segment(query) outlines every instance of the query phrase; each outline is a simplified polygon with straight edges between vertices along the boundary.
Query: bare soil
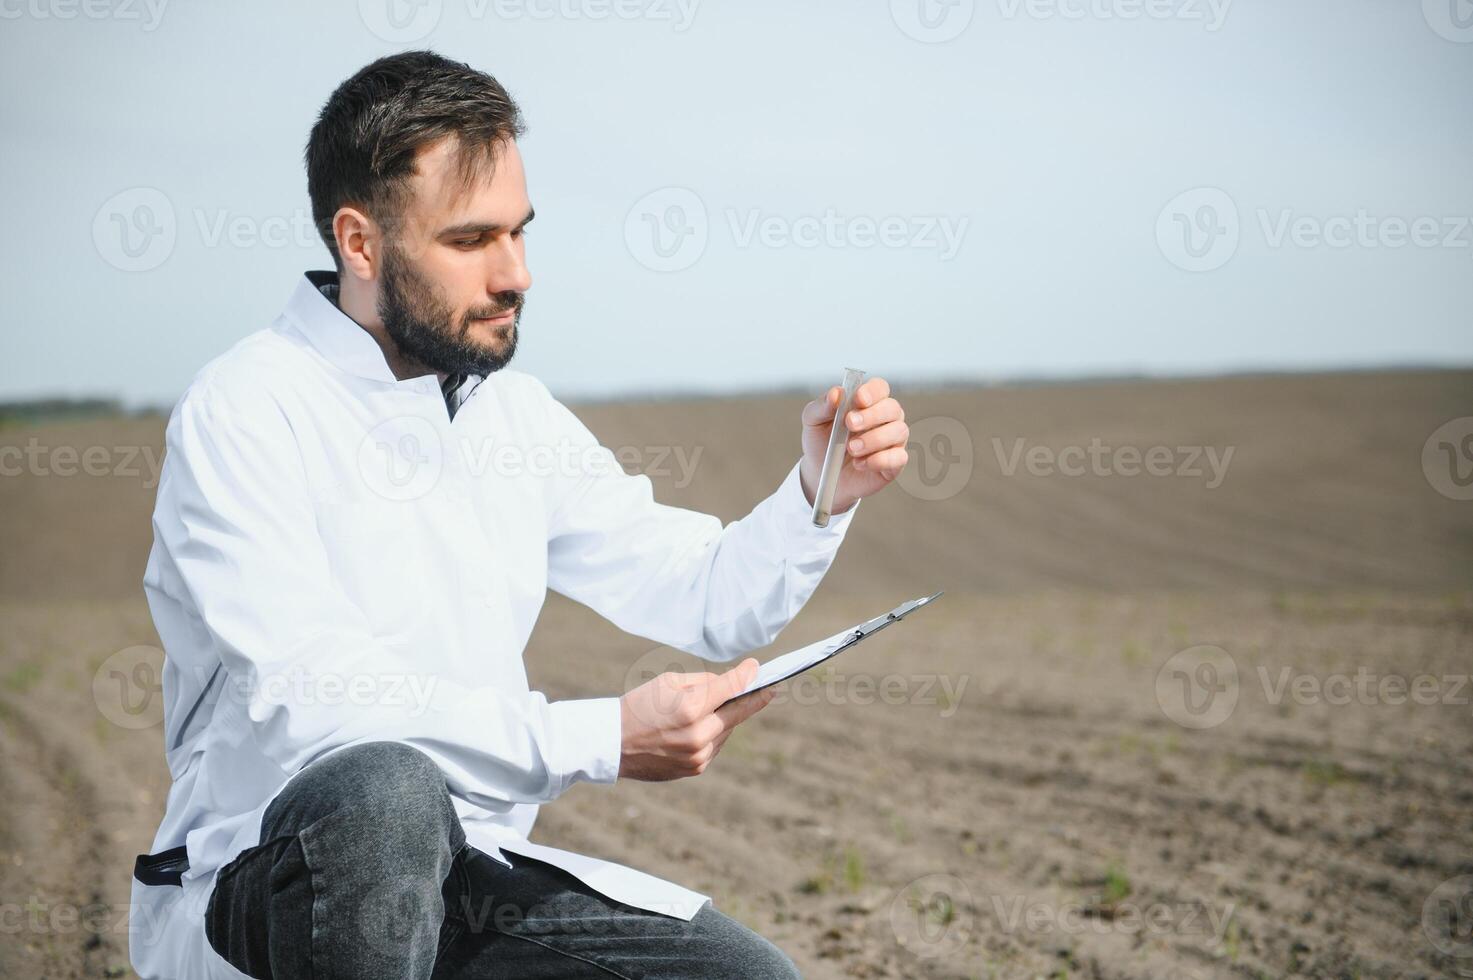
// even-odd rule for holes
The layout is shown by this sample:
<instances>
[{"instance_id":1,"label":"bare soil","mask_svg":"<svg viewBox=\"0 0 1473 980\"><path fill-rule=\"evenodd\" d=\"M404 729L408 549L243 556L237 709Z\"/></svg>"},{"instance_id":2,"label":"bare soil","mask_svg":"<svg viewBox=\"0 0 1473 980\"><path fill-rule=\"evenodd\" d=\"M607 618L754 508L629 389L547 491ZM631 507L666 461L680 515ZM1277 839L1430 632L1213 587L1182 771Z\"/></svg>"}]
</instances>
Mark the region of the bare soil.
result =
<instances>
[{"instance_id":1,"label":"bare soil","mask_svg":"<svg viewBox=\"0 0 1473 980\"><path fill-rule=\"evenodd\" d=\"M910 598L944 588L944 599L810 675L737 733L707 775L673 783L578 787L544 811L535 838L627 863L696 887L790 952L808 977L1425 977L1473 974L1473 938L1438 932L1435 890L1473 871L1473 504L1439 495L1422 469L1422 444L1446 420L1473 414L1473 373L1426 372L900 391L927 479L864 501L840 556L815 598L763 658L816 639ZM112 653L157 641L140 591L162 419L103 419L0 429L0 446L104 447L115 473L25 472L0 478L0 976L128 977L126 917L132 856L150 844L168 786L158 725L117 725L94 696L94 675ZM798 455L797 420L804 394L575 406L599 437L652 479L659 499L736 520L773 489ZM584 608L552 594L526 656L536 684L554 697L616 694L653 664L697 662L618 631ZM1122 459L1080 477L1008 461L1021 439L1028 448L1171 448L1172 474L1133 473ZM1219 483L1183 472L1181 446L1234 451Z\"/></svg>"}]
</instances>

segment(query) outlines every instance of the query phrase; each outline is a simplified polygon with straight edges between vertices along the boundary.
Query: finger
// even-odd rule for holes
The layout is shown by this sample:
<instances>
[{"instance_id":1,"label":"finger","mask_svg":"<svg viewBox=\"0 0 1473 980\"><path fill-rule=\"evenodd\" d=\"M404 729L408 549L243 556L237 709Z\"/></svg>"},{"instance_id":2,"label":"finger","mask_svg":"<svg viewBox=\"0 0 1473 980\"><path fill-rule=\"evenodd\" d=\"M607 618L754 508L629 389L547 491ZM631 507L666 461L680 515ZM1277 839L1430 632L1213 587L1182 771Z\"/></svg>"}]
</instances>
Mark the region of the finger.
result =
<instances>
[{"instance_id":1,"label":"finger","mask_svg":"<svg viewBox=\"0 0 1473 980\"><path fill-rule=\"evenodd\" d=\"M746 658L734 668L716 677L707 687L706 693L707 697L706 705L708 711L713 711L725 702L736 696L749 685L756 676L759 664L755 658Z\"/></svg>"},{"instance_id":2,"label":"finger","mask_svg":"<svg viewBox=\"0 0 1473 980\"><path fill-rule=\"evenodd\" d=\"M866 381L856 390L855 399L855 405L861 409L868 408L890 396L890 387L887 381L880 377L875 377Z\"/></svg>"},{"instance_id":3,"label":"finger","mask_svg":"<svg viewBox=\"0 0 1473 980\"><path fill-rule=\"evenodd\" d=\"M716 710L715 716L721 720L725 730L729 731L749 718L770 703L775 694L775 687L768 687L725 704Z\"/></svg>"},{"instance_id":4,"label":"finger","mask_svg":"<svg viewBox=\"0 0 1473 980\"><path fill-rule=\"evenodd\" d=\"M857 460L877 452L897 446L904 446L908 437L909 429L904 421L892 421L881 425L849 440L847 448L851 456Z\"/></svg>"},{"instance_id":5,"label":"finger","mask_svg":"<svg viewBox=\"0 0 1473 980\"><path fill-rule=\"evenodd\" d=\"M858 434L883 423L904 420L904 411L899 402L892 398L886 398L867 409L850 411L845 420L846 427L850 433Z\"/></svg>"},{"instance_id":6,"label":"finger","mask_svg":"<svg viewBox=\"0 0 1473 980\"><path fill-rule=\"evenodd\" d=\"M829 388L823 398L813 400L806 405L802 413L802 420L805 425L812 426L825 424L834 417L842 398L842 388L837 386Z\"/></svg>"},{"instance_id":7,"label":"finger","mask_svg":"<svg viewBox=\"0 0 1473 980\"><path fill-rule=\"evenodd\" d=\"M908 461L908 454L904 446L897 446L854 461L853 465L858 469L870 472L877 472L887 479L893 479L904 467Z\"/></svg>"}]
</instances>

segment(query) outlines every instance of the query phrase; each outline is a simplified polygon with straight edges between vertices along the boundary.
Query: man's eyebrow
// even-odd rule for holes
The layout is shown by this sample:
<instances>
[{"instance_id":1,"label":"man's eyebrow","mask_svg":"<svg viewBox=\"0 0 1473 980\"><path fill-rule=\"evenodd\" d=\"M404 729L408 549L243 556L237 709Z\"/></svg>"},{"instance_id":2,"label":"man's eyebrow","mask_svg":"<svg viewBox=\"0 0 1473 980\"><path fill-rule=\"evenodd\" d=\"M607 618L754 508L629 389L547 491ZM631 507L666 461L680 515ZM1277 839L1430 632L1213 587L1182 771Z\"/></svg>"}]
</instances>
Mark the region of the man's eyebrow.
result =
<instances>
[{"instance_id":1,"label":"man's eyebrow","mask_svg":"<svg viewBox=\"0 0 1473 980\"><path fill-rule=\"evenodd\" d=\"M506 225L474 221L459 224L442 229L436 237L467 235L479 235L487 233L496 233L507 229ZM525 216L514 228L522 228L535 218L535 209L530 208Z\"/></svg>"}]
</instances>

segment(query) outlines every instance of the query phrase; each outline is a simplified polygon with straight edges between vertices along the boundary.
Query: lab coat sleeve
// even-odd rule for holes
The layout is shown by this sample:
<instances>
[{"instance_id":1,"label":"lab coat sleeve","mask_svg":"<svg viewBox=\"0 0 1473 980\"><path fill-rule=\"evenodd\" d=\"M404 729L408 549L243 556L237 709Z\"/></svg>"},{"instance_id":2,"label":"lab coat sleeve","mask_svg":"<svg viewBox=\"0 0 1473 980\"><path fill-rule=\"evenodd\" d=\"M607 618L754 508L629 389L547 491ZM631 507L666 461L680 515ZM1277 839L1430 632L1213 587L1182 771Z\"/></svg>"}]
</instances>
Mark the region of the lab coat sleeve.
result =
<instances>
[{"instance_id":1,"label":"lab coat sleeve","mask_svg":"<svg viewBox=\"0 0 1473 980\"><path fill-rule=\"evenodd\" d=\"M451 793L488 810L503 812L515 803L546 802L577 781L613 782L618 776L620 717L618 698L548 702L539 692L515 695L465 684L381 646L359 608L333 585L328 556L317 527L302 459L288 419L274 403L240 405L205 390L188 394L170 419L154 526L161 562L148 584L197 612L201 642L209 645L228 671L231 687L220 710L235 712L266 755L289 775L326 753L361 741L403 741L429 755L444 770ZM416 673L420 697L389 696L384 692L414 690L405 679ZM348 697L356 684L367 696Z\"/></svg>"},{"instance_id":2,"label":"lab coat sleeve","mask_svg":"<svg viewBox=\"0 0 1473 980\"><path fill-rule=\"evenodd\" d=\"M713 661L730 661L772 642L808 601L832 562L860 503L833 517L824 529L811 524L812 509L799 482L799 465L796 461L774 493L759 503L746 517L724 526L716 516L655 502L649 476L625 473L615 457L568 408L547 394L550 417L559 439L571 444L574 465L559 474L549 526L548 579L551 588L592 608L623 630Z\"/></svg>"}]
</instances>

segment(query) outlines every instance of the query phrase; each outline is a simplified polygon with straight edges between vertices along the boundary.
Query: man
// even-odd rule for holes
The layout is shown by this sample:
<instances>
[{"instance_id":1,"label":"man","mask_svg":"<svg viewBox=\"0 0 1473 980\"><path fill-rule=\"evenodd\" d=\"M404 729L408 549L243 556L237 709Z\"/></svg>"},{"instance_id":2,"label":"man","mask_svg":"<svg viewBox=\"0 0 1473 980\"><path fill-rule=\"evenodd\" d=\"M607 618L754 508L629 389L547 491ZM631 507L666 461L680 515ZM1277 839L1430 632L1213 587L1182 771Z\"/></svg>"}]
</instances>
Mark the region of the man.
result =
<instances>
[{"instance_id":1,"label":"man","mask_svg":"<svg viewBox=\"0 0 1473 980\"><path fill-rule=\"evenodd\" d=\"M527 289L525 231L533 216L516 141L522 130L519 110L494 78L425 51L377 60L343 84L327 101L306 148L309 196L337 272L308 272L274 325L245 339L201 371L170 417L145 588L165 651L165 750L174 782L152 851L136 864L131 959L142 977L793 977L792 963L769 943L715 910L703 895L628 868L528 842L538 808L578 781L667 780L703 773L733 728L769 702L770 691L732 700L755 676L755 659L720 674L664 674L622 696L551 702L529 688L521 656L548 587L586 604L626 630L715 661L730 661L771 641L806 602L832 561L860 499L891 483L906 462L904 414L881 378L861 387L849 426L856 433L827 528L812 527L810 511L839 389L804 407L801 457L776 492L738 523L655 503L648 477L626 475L585 426L533 377L510 369Z\"/></svg>"}]
</instances>

